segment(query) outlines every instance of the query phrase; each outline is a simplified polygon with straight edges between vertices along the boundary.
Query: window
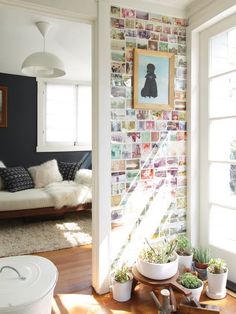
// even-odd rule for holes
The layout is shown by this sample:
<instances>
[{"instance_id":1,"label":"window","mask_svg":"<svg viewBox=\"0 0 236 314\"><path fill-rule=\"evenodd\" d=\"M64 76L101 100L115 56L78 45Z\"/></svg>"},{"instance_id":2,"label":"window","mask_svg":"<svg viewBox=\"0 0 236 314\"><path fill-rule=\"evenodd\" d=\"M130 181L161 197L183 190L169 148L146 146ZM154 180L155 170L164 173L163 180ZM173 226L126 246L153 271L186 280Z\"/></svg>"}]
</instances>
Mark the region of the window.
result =
<instances>
[{"instance_id":1,"label":"window","mask_svg":"<svg viewBox=\"0 0 236 314\"><path fill-rule=\"evenodd\" d=\"M68 151L91 150L91 135L92 131L91 114L91 86L87 84L66 82L38 81L38 142L37 151Z\"/></svg>"},{"instance_id":2,"label":"window","mask_svg":"<svg viewBox=\"0 0 236 314\"><path fill-rule=\"evenodd\" d=\"M236 109L235 105L236 101L236 43L235 44L236 29L232 29L212 37L209 42L210 46L210 51L209 74L208 80L209 86L209 172L209 198L211 227L210 228L210 243L222 248L226 248L230 251L236 253L235 246L236 237L234 225L236 217L236 175L235 171L236 159ZM222 232L219 232L220 225Z\"/></svg>"},{"instance_id":3,"label":"window","mask_svg":"<svg viewBox=\"0 0 236 314\"><path fill-rule=\"evenodd\" d=\"M200 240L202 246L210 246L212 252L214 256L220 256L226 260L230 270L229 280L236 282L236 273L234 265L236 250L236 231L235 227L236 213L236 105L236 44L235 39L236 35L235 16L234 17L223 20L212 27L207 29L202 32L200 38L201 51L200 94L200 171L201 176L200 185Z\"/></svg>"}]
</instances>

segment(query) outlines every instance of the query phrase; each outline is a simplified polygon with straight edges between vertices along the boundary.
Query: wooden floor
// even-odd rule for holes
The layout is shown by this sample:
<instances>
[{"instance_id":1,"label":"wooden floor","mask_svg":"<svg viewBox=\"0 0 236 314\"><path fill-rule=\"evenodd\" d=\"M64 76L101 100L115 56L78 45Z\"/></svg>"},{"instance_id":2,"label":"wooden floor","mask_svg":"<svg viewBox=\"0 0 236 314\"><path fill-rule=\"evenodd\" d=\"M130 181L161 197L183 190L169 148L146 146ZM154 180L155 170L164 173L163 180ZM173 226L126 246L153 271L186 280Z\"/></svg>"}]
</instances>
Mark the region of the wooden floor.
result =
<instances>
[{"instance_id":1,"label":"wooden floor","mask_svg":"<svg viewBox=\"0 0 236 314\"><path fill-rule=\"evenodd\" d=\"M45 257L52 261L57 267L59 271L59 279L55 289L55 295L53 303L53 309L52 314L91 314L95 313L100 314L124 314L128 313L139 314L157 314L157 310L149 293L150 292L150 288L140 284L136 287L131 300L127 302L121 303L114 301L109 293L101 296L97 295L91 288L91 245L76 248L66 249L56 251L36 254ZM205 303L217 305L221 307L221 314L236 314L236 294L232 293L229 291L225 299L215 301L208 299L204 292L200 300ZM177 298L181 297L179 294Z\"/></svg>"}]
</instances>

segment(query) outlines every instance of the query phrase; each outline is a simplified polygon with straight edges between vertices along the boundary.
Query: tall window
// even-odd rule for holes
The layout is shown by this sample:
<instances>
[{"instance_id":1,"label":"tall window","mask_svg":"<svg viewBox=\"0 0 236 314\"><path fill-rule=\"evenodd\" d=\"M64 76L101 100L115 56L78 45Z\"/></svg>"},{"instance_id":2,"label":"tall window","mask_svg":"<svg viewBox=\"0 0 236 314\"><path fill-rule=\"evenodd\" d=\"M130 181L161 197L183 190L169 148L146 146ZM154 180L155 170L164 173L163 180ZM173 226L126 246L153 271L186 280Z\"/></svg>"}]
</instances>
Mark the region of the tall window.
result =
<instances>
[{"instance_id":1,"label":"tall window","mask_svg":"<svg viewBox=\"0 0 236 314\"><path fill-rule=\"evenodd\" d=\"M236 215L236 40L235 15L218 23L202 32L200 37L201 49L200 94L200 152L201 150L200 161L201 178L200 185L200 233L201 245L210 247L214 256L224 258L227 262L229 269L229 280L236 282L235 258L236 254L236 231L235 227Z\"/></svg>"},{"instance_id":2,"label":"tall window","mask_svg":"<svg viewBox=\"0 0 236 314\"><path fill-rule=\"evenodd\" d=\"M37 151L64 151L87 150L91 150L91 131L92 127L91 120L91 86L87 84L71 83L56 83L48 81L38 81L38 144Z\"/></svg>"},{"instance_id":3,"label":"tall window","mask_svg":"<svg viewBox=\"0 0 236 314\"><path fill-rule=\"evenodd\" d=\"M208 79L209 87L209 176L210 182L209 186L210 220L212 221L210 231L210 243L219 247L227 249L236 253L236 235L235 231L236 211L236 40L236 28L231 30L221 33L211 38L209 42L210 46L210 52L209 75Z\"/></svg>"}]
</instances>

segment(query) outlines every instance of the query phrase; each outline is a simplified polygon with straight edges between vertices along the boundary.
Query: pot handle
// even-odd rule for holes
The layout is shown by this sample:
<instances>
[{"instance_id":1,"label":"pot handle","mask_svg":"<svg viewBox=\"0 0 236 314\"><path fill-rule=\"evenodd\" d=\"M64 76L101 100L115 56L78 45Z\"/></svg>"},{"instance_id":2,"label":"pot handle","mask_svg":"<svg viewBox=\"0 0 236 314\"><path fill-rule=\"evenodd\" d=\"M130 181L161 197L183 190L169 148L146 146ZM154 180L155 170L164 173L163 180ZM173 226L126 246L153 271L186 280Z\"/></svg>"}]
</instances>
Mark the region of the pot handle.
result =
<instances>
[{"instance_id":1,"label":"pot handle","mask_svg":"<svg viewBox=\"0 0 236 314\"><path fill-rule=\"evenodd\" d=\"M1 266L0 273L4 270L2 269L6 269L7 268L12 270L16 272L20 280L24 280L27 278L23 276L21 276L21 275L17 269L11 266L6 266L8 265L2 267Z\"/></svg>"}]
</instances>

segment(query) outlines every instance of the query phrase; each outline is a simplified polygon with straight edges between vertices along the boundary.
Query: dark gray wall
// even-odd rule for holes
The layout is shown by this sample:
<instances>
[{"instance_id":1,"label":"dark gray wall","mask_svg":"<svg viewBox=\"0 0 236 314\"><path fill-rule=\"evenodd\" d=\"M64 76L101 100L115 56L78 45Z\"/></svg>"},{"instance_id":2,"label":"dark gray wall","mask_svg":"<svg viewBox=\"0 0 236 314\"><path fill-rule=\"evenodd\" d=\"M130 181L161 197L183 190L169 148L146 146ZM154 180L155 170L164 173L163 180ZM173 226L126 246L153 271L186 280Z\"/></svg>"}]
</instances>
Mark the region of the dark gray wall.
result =
<instances>
[{"instance_id":1,"label":"dark gray wall","mask_svg":"<svg viewBox=\"0 0 236 314\"><path fill-rule=\"evenodd\" d=\"M68 152L46 153L40 153L36 152L37 140L37 84L35 78L0 73L0 85L8 87L8 128L0 128L0 159L4 162L7 167L21 165L27 167L39 164L43 162L54 158L61 161L79 161L86 152Z\"/></svg>"}]
</instances>

